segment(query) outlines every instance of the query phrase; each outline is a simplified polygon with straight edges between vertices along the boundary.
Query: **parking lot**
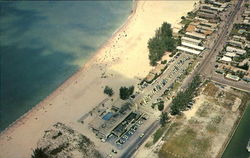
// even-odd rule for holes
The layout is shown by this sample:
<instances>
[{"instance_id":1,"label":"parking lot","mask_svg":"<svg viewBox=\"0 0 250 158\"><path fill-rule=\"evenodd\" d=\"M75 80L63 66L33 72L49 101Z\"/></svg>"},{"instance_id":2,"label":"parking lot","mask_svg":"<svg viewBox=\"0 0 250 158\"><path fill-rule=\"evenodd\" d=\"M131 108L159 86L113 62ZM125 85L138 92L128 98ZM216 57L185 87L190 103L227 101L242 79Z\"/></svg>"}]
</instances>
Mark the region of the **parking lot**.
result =
<instances>
[{"instance_id":1,"label":"parking lot","mask_svg":"<svg viewBox=\"0 0 250 158\"><path fill-rule=\"evenodd\" d=\"M156 102L158 98L160 98L163 93L167 90L170 90L173 86L174 82L180 80L181 75L184 74L190 63L191 64L193 61L193 56L188 54L182 53L175 58L176 59L169 61L172 63L171 64L160 77L155 80L152 84L148 85L145 83L141 86L145 89L142 90L142 94L137 96L134 100L138 105L147 106L147 107L151 107L152 103Z\"/></svg>"}]
</instances>

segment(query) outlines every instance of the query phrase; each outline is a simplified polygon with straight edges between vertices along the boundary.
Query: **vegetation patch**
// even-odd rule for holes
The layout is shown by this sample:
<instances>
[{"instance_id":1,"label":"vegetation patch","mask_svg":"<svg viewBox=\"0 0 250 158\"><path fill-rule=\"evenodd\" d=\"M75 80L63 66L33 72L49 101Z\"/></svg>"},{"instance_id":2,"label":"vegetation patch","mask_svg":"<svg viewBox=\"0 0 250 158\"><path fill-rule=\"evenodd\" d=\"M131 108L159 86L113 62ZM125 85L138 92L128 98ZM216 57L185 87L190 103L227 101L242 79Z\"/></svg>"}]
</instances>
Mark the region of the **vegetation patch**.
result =
<instances>
[{"instance_id":1,"label":"vegetation patch","mask_svg":"<svg viewBox=\"0 0 250 158\"><path fill-rule=\"evenodd\" d=\"M157 31L156 29L155 37L151 38L148 42L150 64L154 66L157 64L157 61L160 61L165 52L168 51L172 52L175 50L176 46L176 42L172 34L172 31L171 24L165 22L162 25Z\"/></svg>"},{"instance_id":2,"label":"vegetation patch","mask_svg":"<svg viewBox=\"0 0 250 158\"><path fill-rule=\"evenodd\" d=\"M122 100L126 100L127 99L133 94L134 90L134 86L129 86L131 87L126 88L128 87L121 87L120 90L120 97Z\"/></svg>"},{"instance_id":3,"label":"vegetation patch","mask_svg":"<svg viewBox=\"0 0 250 158\"><path fill-rule=\"evenodd\" d=\"M214 97L218 91L220 89L213 84L214 83L209 82L206 86L203 92L205 94L211 97Z\"/></svg>"},{"instance_id":4,"label":"vegetation patch","mask_svg":"<svg viewBox=\"0 0 250 158\"><path fill-rule=\"evenodd\" d=\"M173 136L171 136L167 142L163 145L159 153L159 157L161 158L168 157L173 157L173 155L176 155L178 157L188 157L197 158L201 156L199 155L205 155L210 145L209 139L205 137L200 138L198 137L197 136L197 132L190 128L187 127L177 135Z\"/></svg>"},{"instance_id":5,"label":"vegetation patch","mask_svg":"<svg viewBox=\"0 0 250 158\"><path fill-rule=\"evenodd\" d=\"M114 93L112 88L111 88L107 86L105 86L104 91L104 93L111 97Z\"/></svg>"},{"instance_id":6,"label":"vegetation patch","mask_svg":"<svg viewBox=\"0 0 250 158\"><path fill-rule=\"evenodd\" d=\"M153 138L153 143L156 143L162 136L165 130L165 127L162 127L160 128L154 133Z\"/></svg>"},{"instance_id":7,"label":"vegetation patch","mask_svg":"<svg viewBox=\"0 0 250 158\"><path fill-rule=\"evenodd\" d=\"M185 110L186 106L191 102L195 94L196 90L199 86L201 84L201 80L199 76L195 76L192 82L188 86L188 87L185 91L181 92L178 93L177 96L173 99L171 107L171 114L174 115L181 114L179 113L183 110Z\"/></svg>"}]
</instances>

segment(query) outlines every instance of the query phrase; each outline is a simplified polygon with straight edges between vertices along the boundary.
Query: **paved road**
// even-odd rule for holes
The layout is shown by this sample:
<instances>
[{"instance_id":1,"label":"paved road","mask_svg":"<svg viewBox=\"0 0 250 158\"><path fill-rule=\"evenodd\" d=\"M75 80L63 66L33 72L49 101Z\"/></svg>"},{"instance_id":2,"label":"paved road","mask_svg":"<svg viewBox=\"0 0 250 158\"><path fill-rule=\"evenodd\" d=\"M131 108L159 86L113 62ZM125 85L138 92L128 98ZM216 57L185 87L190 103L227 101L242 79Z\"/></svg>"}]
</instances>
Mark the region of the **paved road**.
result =
<instances>
[{"instance_id":1,"label":"paved road","mask_svg":"<svg viewBox=\"0 0 250 158\"><path fill-rule=\"evenodd\" d=\"M130 158L135 152L143 143L160 125L159 121L155 121L146 131L144 134L145 134L142 138L138 137L140 138L137 138L136 143L135 143L127 149L127 152L123 152L125 153L120 157L123 158Z\"/></svg>"},{"instance_id":2,"label":"paved road","mask_svg":"<svg viewBox=\"0 0 250 158\"><path fill-rule=\"evenodd\" d=\"M234 87L241 90L248 92L250 92L250 87L249 83L242 81L243 82L238 82L226 79L222 76L222 77L217 75L213 75L211 79L211 80L224 85L228 85L232 87Z\"/></svg>"}]
</instances>

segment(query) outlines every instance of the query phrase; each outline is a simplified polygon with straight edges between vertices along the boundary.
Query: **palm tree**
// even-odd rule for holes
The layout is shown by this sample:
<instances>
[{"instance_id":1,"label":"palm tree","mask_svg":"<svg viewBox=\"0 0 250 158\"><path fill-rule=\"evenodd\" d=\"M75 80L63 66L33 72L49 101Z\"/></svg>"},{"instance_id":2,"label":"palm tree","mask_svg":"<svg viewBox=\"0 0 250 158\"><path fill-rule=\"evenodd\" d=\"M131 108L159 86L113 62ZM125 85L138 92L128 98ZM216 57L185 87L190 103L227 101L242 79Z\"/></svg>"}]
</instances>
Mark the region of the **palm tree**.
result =
<instances>
[{"instance_id":1,"label":"palm tree","mask_svg":"<svg viewBox=\"0 0 250 158\"><path fill-rule=\"evenodd\" d=\"M37 149L33 150L33 156L32 154L31 158L49 158L49 157L42 148L35 148Z\"/></svg>"}]
</instances>

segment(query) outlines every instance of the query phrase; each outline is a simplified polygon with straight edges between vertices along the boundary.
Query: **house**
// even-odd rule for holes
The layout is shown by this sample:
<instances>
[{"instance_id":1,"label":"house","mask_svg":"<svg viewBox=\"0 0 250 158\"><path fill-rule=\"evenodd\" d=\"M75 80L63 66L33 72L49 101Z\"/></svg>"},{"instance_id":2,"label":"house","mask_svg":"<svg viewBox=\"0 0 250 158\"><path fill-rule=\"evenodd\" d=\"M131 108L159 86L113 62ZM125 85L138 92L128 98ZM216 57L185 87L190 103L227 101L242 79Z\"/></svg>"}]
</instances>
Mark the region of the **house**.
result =
<instances>
[{"instance_id":1,"label":"house","mask_svg":"<svg viewBox=\"0 0 250 158\"><path fill-rule=\"evenodd\" d=\"M195 20L202 22L209 22L209 20L202 18L196 16L194 19Z\"/></svg>"},{"instance_id":2,"label":"house","mask_svg":"<svg viewBox=\"0 0 250 158\"><path fill-rule=\"evenodd\" d=\"M229 74L228 73L225 77L231 80L235 81L239 81L241 79L239 77L234 75Z\"/></svg>"},{"instance_id":3,"label":"house","mask_svg":"<svg viewBox=\"0 0 250 158\"><path fill-rule=\"evenodd\" d=\"M196 27L198 28L206 30L209 30L213 32L214 30L215 32L215 29L207 26L205 26L201 24L200 24Z\"/></svg>"},{"instance_id":4,"label":"house","mask_svg":"<svg viewBox=\"0 0 250 158\"><path fill-rule=\"evenodd\" d=\"M246 53L246 50L240 49L241 48L236 48L231 46L227 46L226 49L226 51L231 52L235 52L237 54L242 55Z\"/></svg>"},{"instance_id":5,"label":"house","mask_svg":"<svg viewBox=\"0 0 250 158\"><path fill-rule=\"evenodd\" d=\"M191 38L202 39L202 40L206 38L206 35L200 33L194 32L186 32L185 34L186 36Z\"/></svg>"},{"instance_id":6,"label":"house","mask_svg":"<svg viewBox=\"0 0 250 158\"><path fill-rule=\"evenodd\" d=\"M177 46L177 50L187 53L191 54L198 55L202 52L200 51L196 51L198 50L191 49L187 47L181 46Z\"/></svg>"},{"instance_id":7,"label":"house","mask_svg":"<svg viewBox=\"0 0 250 158\"><path fill-rule=\"evenodd\" d=\"M226 52L224 55L224 56L231 57L231 58L236 56L236 53L232 52Z\"/></svg>"},{"instance_id":8,"label":"house","mask_svg":"<svg viewBox=\"0 0 250 158\"><path fill-rule=\"evenodd\" d=\"M184 42L180 43L184 46L189 47L193 49L199 50L202 51L205 49L204 47L196 45L186 42Z\"/></svg>"},{"instance_id":9,"label":"house","mask_svg":"<svg viewBox=\"0 0 250 158\"><path fill-rule=\"evenodd\" d=\"M229 57L225 56L223 56L220 60L220 61L225 63L230 62L233 60Z\"/></svg>"},{"instance_id":10,"label":"house","mask_svg":"<svg viewBox=\"0 0 250 158\"><path fill-rule=\"evenodd\" d=\"M227 43L233 46L240 47L240 48L244 48L244 44L243 43L239 41L229 40Z\"/></svg>"},{"instance_id":11,"label":"house","mask_svg":"<svg viewBox=\"0 0 250 158\"><path fill-rule=\"evenodd\" d=\"M250 21L248 19L244 19L243 21L243 25L244 24L250 25Z\"/></svg>"},{"instance_id":12,"label":"house","mask_svg":"<svg viewBox=\"0 0 250 158\"><path fill-rule=\"evenodd\" d=\"M217 15L215 14L205 12L201 11L198 11L197 14L199 17L206 19L213 19L217 18Z\"/></svg>"},{"instance_id":13,"label":"house","mask_svg":"<svg viewBox=\"0 0 250 158\"><path fill-rule=\"evenodd\" d=\"M245 42L246 41L246 37L234 35L233 38L233 40L238 41Z\"/></svg>"},{"instance_id":14,"label":"house","mask_svg":"<svg viewBox=\"0 0 250 158\"><path fill-rule=\"evenodd\" d=\"M218 24L207 22L202 22L204 21L200 22L200 25L203 25L208 27L215 28L213 29L217 28Z\"/></svg>"},{"instance_id":15,"label":"house","mask_svg":"<svg viewBox=\"0 0 250 158\"><path fill-rule=\"evenodd\" d=\"M200 27L197 27L195 30L195 31L203 34L207 36L213 33L213 31L212 30L208 30Z\"/></svg>"},{"instance_id":16,"label":"house","mask_svg":"<svg viewBox=\"0 0 250 158\"><path fill-rule=\"evenodd\" d=\"M201 11L207 13L214 14L218 14L218 11L213 10L209 9L202 8L198 11Z\"/></svg>"},{"instance_id":17,"label":"house","mask_svg":"<svg viewBox=\"0 0 250 158\"><path fill-rule=\"evenodd\" d=\"M225 9L223 8L222 8L215 6L211 4L201 4L201 6L200 4L201 8L208 9L221 12Z\"/></svg>"},{"instance_id":18,"label":"house","mask_svg":"<svg viewBox=\"0 0 250 158\"><path fill-rule=\"evenodd\" d=\"M233 66L222 64L220 64L218 68L220 70L225 71L225 70L233 72L241 72L245 74L246 74L249 72L243 69L238 68Z\"/></svg>"},{"instance_id":19,"label":"house","mask_svg":"<svg viewBox=\"0 0 250 158\"><path fill-rule=\"evenodd\" d=\"M187 37L182 37L181 40L182 42L186 42L192 44L197 45L201 44L202 40L199 40Z\"/></svg>"}]
</instances>

